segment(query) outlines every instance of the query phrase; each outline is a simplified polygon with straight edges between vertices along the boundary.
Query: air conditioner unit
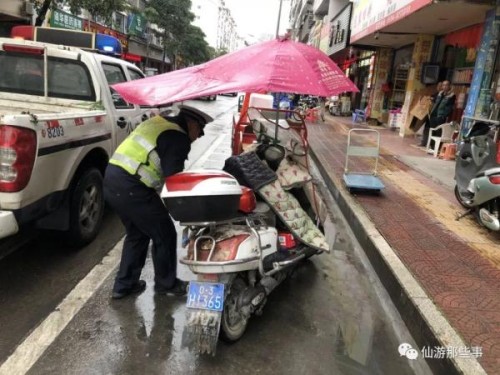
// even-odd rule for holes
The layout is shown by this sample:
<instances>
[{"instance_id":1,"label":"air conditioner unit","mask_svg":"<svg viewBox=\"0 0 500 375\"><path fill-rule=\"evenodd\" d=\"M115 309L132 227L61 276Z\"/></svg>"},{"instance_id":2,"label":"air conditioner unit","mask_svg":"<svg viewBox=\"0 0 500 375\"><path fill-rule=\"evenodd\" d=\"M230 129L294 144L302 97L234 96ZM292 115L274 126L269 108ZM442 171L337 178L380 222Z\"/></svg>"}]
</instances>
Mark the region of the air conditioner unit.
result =
<instances>
[{"instance_id":1,"label":"air conditioner unit","mask_svg":"<svg viewBox=\"0 0 500 375\"><path fill-rule=\"evenodd\" d=\"M24 10L25 14L29 16L30 16L34 15L35 11L34 10L34 4L28 1L25 2Z\"/></svg>"}]
</instances>

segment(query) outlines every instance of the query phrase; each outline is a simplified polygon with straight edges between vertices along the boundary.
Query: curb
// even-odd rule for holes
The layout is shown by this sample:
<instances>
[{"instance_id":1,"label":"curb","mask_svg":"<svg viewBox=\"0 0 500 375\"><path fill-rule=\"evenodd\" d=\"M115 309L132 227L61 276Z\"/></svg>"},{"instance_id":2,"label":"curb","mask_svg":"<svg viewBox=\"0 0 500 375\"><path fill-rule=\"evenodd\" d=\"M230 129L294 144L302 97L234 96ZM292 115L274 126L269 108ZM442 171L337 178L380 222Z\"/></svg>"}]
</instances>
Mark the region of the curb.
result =
<instances>
[{"instance_id":1,"label":"curb","mask_svg":"<svg viewBox=\"0 0 500 375\"><path fill-rule=\"evenodd\" d=\"M420 348L427 347L449 347L458 348L467 346L459 335L417 281L395 252L382 236L363 209L347 192L340 188L341 180L334 181L325 169L313 149L309 148L310 154L329 190L346 218L375 271L413 337ZM469 358L453 357L455 358L431 359L426 360L433 373L446 375L457 374L487 374L476 358Z\"/></svg>"}]
</instances>

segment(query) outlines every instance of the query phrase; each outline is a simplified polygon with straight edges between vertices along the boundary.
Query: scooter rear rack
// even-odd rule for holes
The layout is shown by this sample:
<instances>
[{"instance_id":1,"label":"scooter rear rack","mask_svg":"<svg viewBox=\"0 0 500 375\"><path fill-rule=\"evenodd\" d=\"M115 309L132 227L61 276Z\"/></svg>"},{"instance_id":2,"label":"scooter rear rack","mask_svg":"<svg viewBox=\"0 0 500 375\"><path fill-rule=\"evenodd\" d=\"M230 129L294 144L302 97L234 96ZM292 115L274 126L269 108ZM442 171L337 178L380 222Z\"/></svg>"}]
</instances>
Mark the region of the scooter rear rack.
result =
<instances>
[{"instance_id":1,"label":"scooter rear rack","mask_svg":"<svg viewBox=\"0 0 500 375\"><path fill-rule=\"evenodd\" d=\"M216 270L222 267L225 272L236 272L241 271L241 266L245 264L254 269L256 261L258 265L259 272L262 277L274 275L276 273L295 264L304 258L308 256L307 252L308 248L304 246L299 251L283 261L273 262L273 268L267 272L264 268L264 250L268 249L271 245L262 246L261 238L258 229L261 226L267 226L261 215L249 215L220 221L194 222L180 224L184 226L195 227L205 227L226 224L232 224L244 222L250 229L252 233L257 239L257 243L258 255L254 257L225 261L211 261L215 249L216 241L212 236L206 235L198 236L195 241L194 245L193 260L187 259L180 259L180 263L193 267L199 267L204 269L204 273L217 273ZM207 260L204 261L198 260L198 240L207 239L213 240ZM314 250L316 254L319 251Z\"/></svg>"}]
</instances>

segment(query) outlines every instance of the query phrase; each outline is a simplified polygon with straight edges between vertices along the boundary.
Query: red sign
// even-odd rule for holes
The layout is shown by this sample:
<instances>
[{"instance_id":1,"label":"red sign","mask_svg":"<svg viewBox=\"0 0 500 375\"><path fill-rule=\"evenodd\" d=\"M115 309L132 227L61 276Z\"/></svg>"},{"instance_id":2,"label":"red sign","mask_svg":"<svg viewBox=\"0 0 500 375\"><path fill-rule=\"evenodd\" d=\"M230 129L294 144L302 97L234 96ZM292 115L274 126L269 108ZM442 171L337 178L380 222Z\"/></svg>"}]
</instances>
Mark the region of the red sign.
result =
<instances>
[{"instance_id":1,"label":"red sign","mask_svg":"<svg viewBox=\"0 0 500 375\"><path fill-rule=\"evenodd\" d=\"M128 49L128 42L127 35L123 33L116 31L94 22L87 20L83 20L83 27L84 31L89 31L91 32L104 34L112 36L118 39L124 50Z\"/></svg>"},{"instance_id":2,"label":"red sign","mask_svg":"<svg viewBox=\"0 0 500 375\"><path fill-rule=\"evenodd\" d=\"M142 58L140 55L137 55L129 53L124 53L123 55L122 53L122 58L129 61L136 62L141 62Z\"/></svg>"},{"instance_id":3,"label":"red sign","mask_svg":"<svg viewBox=\"0 0 500 375\"><path fill-rule=\"evenodd\" d=\"M50 129L59 127L60 125L58 120L49 120L45 123L47 124L47 128L51 128Z\"/></svg>"}]
</instances>

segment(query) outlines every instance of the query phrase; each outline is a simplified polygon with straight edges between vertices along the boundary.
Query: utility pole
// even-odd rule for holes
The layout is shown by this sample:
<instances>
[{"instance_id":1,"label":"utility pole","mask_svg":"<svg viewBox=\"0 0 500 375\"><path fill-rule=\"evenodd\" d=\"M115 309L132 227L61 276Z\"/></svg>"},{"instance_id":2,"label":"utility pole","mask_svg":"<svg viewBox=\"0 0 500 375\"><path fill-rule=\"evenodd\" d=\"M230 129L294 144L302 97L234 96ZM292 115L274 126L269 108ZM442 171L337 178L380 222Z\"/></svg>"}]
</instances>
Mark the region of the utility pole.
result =
<instances>
[{"instance_id":1,"label":"utility pole","mask_svg":"<svg viewBox=\"0 0 500 375\"><path fill-rule=\"evenodd\" d=\"M40 26L42 25L48 10L51 4L52 0L44 0L44 1L36 19L35 24L35 26Z\"/></svg>"},{"instance_id":2,"label":"utility pole","mask_svg":"<svg viewBox=\"0 0 500 375\"><path fill-rule=\"evenodd\" d=\"M276 38L278 38L279 34L280 19L281 15L282 5L283 0L280 0L279 10L278 15L277 23L276 34Z\"/></svg>"}]
</instances>

